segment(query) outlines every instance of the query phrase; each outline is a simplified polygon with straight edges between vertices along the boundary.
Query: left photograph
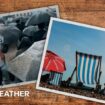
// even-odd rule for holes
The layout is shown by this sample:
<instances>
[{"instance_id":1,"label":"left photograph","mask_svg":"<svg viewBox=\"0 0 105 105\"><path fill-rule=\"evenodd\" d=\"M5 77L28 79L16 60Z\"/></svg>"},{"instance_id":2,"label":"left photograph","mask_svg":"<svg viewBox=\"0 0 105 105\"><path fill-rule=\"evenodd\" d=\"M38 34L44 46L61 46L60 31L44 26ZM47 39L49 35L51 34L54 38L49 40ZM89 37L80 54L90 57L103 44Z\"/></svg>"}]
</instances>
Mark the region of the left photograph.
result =
<instances>
[{"instance_id":1,"label":"left photograph","mask_svg":"<svg viewBox=\"0 0 105 105\"><path fill-rule=\"evenodd\" d=\"M52 6L26 10L22 11L14 12L3 14L0 15L0 86L6 86L4 85L14 84L22 82L33 81L37 79L38 74L41 60L43 52L45 42L50 19L50 17L55 17L59 18L59 10L57 5Z\"/></svg>"}]
</instances>

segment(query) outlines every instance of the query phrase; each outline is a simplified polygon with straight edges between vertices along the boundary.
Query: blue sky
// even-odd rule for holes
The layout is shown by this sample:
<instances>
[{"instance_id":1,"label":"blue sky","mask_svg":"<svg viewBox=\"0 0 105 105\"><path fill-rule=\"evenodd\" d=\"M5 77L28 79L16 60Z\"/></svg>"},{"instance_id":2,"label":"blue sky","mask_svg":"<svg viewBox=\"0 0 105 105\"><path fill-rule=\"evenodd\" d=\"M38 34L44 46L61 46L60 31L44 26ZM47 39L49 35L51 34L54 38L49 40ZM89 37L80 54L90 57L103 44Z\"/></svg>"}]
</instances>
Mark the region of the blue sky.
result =
<instances>
[{"instance_id":1,"label":"blue sky","mask_svg":"<svg viewBox=\"0 0 105 105\"><path fill-rule=\"evenodd\" d=\"M48 46L48 48L46 49L53 51L59 55L60 56L64 58L66 63L66 67L67 69L63 76L63 80L65 80L70 76L72 72L75 67L75 52L78 51L97 55L102 56L102 71L101 82L102 84L105 83L104 77L105 73L105 31L99 30L94 29L81 26L70 24L62 22L56 21L54 19L53 24L51 30Z\"/></svg>"}]
</instances>

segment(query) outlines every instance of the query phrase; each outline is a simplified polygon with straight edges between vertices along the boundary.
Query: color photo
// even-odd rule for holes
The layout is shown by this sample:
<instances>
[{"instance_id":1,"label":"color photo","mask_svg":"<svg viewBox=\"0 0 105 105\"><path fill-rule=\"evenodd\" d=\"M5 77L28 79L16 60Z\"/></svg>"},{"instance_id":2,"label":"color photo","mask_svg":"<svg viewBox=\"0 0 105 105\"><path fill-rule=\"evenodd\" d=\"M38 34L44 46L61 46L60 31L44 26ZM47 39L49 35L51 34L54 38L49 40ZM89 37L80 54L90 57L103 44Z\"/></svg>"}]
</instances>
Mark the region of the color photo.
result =
<instances>
[{"instance_id":1,"label":"color photo","mask_svg":"<svg viewBox=\"0 0 105 105\"><path fill-rule=\"evenodd\" d=\"M39 76L38 75L37 89L43 90L65 95L72 96L79 98L105 103L105 78L104 80L105 72L105 49L104 47L105 43L104 38L105 40L105 29L103 28L92 26L70 21L63 20L59 19L51 18L50 24L47 37L47 41L45 47L43 56L41 64Z\"/></svg>"}]
</instances>

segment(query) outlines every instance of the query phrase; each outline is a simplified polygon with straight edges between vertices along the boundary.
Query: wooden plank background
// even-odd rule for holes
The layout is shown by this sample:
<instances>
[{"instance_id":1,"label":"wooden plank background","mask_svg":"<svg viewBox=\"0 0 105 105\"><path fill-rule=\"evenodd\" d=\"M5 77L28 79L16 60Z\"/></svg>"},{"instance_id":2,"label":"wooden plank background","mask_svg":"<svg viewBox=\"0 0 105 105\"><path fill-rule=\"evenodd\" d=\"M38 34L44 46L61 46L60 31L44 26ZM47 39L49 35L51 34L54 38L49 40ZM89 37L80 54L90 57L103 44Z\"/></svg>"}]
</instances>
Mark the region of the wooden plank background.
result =
<instances>
[{"instance_id":1,"label":"wooden plank background","mask_svg":"<svg viewBox=\"0 0 105 105\"><path fill-rule=\"evenodd\" d=\"M33 8L46 6L55 5L59 5L60 13L61 18L71 20L80 22L85 23L102 27L105 27L105 0L0 0L0 13L2 13L16 11L28 9L32 9ZM51 93L40 91L36 90L35 88L35 84L31 84L27 85L24 85L11 88L3 89L0 90L5 90L25 90L29 90L30 92L30 96L29 98L25 97L20 98L16 97L4 97L0 98L0 105L102 105L100 104L95 102L85 101L87 100L78 99L61 95L59 95Z\"/></svg>"}]
</instances>

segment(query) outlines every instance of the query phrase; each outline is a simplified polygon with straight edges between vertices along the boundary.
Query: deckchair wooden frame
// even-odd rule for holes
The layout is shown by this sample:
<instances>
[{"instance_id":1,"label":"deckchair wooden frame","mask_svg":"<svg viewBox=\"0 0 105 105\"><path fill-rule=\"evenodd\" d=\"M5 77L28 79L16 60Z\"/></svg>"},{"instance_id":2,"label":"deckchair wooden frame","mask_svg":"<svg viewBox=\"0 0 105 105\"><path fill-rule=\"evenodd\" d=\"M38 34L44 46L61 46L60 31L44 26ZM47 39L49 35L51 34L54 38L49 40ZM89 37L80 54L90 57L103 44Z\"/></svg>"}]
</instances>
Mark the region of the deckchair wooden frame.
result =
<instances>
[{"instance_id":1,"label":"deckchair wooden frame","mask_svg":"<svg viewBox=\"0 0 105 105\"><path fill-rule=\"evenodd\" d=\"M80 82L78 80L78 78L77 71L78 73L77 68L77 62L78 64L77 60L77 56L78 54L92 57L95 57L99 59L99 61L98 65L96 69L98 69L99 67L99 76L97 82L96 80L96 76L95 78L96 84L96 88L99 89L100 85L100 79L102 71L101 70L101 66L102 56L93 55L89 54L83 53L76 51L76 66L72 73L72 74L69 80L69 83L71 83L73 77L75 72L76 72L76 83ZM97 71L98 70L96 70L96 71Z\"/></svg>"}]
</instances>

